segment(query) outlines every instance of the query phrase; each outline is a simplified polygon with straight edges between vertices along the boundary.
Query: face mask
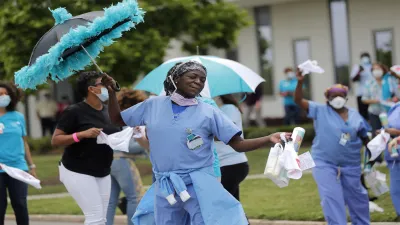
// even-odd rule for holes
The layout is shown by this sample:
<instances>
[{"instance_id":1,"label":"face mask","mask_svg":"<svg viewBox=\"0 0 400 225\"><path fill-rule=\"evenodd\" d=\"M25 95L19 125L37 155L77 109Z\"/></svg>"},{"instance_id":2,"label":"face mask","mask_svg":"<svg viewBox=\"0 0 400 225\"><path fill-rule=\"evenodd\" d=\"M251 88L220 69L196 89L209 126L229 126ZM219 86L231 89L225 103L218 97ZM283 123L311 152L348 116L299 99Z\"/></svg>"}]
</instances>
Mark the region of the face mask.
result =
<instances>
[{"instance_id":1,"label":"face mask","mask_svg":"<svg viewBox=\"0 0 400 225\"><path fill-rule=\"evenodd\" d=\"M177 88L171 76L169 76L169 80L170 79L172 83L175 88L174 92L171 95L171 100L177 104L181 106L188 106L197 105L198 103L197 99L195 98L185 98L185 97L181 95L176 92Z\"/></svg>"},{"instance_id":2,"label":"face mask","mask_svg":"<svg viewBox=\"0 0 400 225\"><path fill-rule=\"evenodd\" d=\"M370 60L369 57L362 57L361 60L362 64L370 64Z\"/></svg>"},{"instance_id":3,"label":"face mask","mask_svg":"<svg viewBox=\"0 0 400 225\"><path fill-rule=\"evenodd\" d=\"M289 72L285 75L287 75L287 77L291 79L295 77L295 73L293 72Z\"/></svg>"},{"instance_id":4,"label":"face mask","mask_svg":"<svg viewBox=\"0 0 400 225\"><path fill-rule=\"evenodd\" d=\"M101 94L96 94L99 99L103 102L107 101L109 98L109 94L107 88L103 87L101 89Z\"/></svg>"},{"instance_id":5,"label":"face mask","mask_svg":"<svg viewBox=\"0 0 400 225\"><path fill-rule=\"evenodd\" d=\"M379 69L376 69L372 71L372 74L375 76L373 77L380 78L383 76L383 71Z\"/></svg>"},{"instance_id":6,"label":"face mask","mask_svg":"<svg viewBox=\"0 0 400 225\"><path fill-rule=\"evenodd\" d=\"M339 109L343 108L346 102L346 99L342 97L338 96L339 97L335 97L333 100L329 101L329 103L333 108L338 109Z\"/></svg>"},{"instance_id":7,"label":"face mask","mask_svg":"<svg viewBox=\"0 0 400 225\"><path fill-rule=\"evenodd\" d=\"M11 99L9 95L4 95L0 96L0 107L6 107L10 104L11 100Z\"/></svg>"}]
</instances>

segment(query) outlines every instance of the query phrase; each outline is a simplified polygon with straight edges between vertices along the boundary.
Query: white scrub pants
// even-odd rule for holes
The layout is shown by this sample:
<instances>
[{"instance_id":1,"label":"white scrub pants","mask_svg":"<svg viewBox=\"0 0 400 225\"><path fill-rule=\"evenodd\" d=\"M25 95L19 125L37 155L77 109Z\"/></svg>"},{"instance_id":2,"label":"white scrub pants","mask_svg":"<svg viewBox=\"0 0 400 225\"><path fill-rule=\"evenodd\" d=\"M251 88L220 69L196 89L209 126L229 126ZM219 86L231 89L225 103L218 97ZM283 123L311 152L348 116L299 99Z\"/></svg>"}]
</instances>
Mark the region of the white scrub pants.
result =
<instances>
[{"instance_id":1,"label":"white scrub pants","mask_svg":"<svg viewBox=\"0 0 400 225\"><path fill-rule=\"evenodd\" d=\"M84 225L106 225L106 220L107 210L109 201L111 188L111 180L110 175L100 178L78 173L73 172L67 169L61 164L59 167L60 180L64 185L69 193L74 199L83 212L85 219Z\"/></svg>"}]
</instances>

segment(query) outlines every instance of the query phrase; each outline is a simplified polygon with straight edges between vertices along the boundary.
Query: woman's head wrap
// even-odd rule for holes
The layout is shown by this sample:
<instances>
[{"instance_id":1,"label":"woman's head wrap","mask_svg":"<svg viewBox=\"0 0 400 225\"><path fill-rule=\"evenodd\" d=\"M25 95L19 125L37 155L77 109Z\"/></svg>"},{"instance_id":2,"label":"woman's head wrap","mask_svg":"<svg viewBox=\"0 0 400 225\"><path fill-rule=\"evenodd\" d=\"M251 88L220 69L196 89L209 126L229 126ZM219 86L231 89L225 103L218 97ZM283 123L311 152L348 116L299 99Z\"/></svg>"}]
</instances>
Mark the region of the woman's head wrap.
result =
<instances>
[{"instance_id":1,"label":"woman's head wrap","mask_svg":"<svg viewBox=\"0 0 400 225\"><path fill-rule=\"evenodd\" d=\"M325 97L328 98L330 94L335 93L344 93L347 97L348 91L348 87L344 85L340 84L336 84L326 90L325 93Z\"/></svg>"},{"instance_id":2,"label":"woman's head wrap","mask_svg":"<svg viewBox=\"0 0 400 225\"><path fill-rule=\"evenodd\" d=\"M164 89L167 96L172 94L175 90L175 86L172 81L190 71L194 71L197 70L202 72L206 75L207 75L207 71L205 67L200 63L196 61L191 60L191 61L184 62L180 62L176 64L170 69L164 82Z\"/></svg>"}]
</instances>

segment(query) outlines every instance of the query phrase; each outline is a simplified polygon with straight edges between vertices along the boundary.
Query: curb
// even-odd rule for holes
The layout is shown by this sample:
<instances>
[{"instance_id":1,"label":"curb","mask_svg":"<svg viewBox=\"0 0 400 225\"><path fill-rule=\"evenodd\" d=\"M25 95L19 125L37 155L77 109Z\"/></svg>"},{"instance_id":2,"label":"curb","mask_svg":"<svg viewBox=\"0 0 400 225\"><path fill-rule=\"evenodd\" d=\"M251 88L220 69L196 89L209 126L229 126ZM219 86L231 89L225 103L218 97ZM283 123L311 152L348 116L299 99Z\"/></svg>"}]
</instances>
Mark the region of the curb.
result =
<instances>
[{"instance_id":1,"label":"curb","mask_svg":"<svg viewBox=\"0 0 400 225\"><path fill-rule=\"evenodd\" d=\"M30 215L30 221L41 221L52 222L56 221L59 222L84 223L84 215ZM250 224L253 225L326 225L326 223L324 222L300 221L276 221L262 220L250 219ZM126 225L127 217L122 215L115 216L114 225ZM388 222L374 222L370 225L395 225L400 223ZM15 215L6 215L5 218L7 220L15 220Z\"/></svg>"}]
</instances>

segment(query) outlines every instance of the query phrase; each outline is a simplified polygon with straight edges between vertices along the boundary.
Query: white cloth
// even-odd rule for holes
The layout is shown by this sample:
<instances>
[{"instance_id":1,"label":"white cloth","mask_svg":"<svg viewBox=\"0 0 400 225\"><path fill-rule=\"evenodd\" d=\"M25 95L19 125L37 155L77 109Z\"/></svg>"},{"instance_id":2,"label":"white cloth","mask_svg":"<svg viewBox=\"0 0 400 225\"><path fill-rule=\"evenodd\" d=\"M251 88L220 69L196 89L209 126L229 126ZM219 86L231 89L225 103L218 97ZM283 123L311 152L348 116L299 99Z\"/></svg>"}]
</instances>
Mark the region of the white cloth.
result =
<instances>
[{"instance_id":1,"label":"white cloth","mask_svg":"<svg viewBox=\"0 0 400 225\"><path fill-rule=\"evenodd\" d=\"M310 61L312 60L308 60L297 66L301 69L303 77L305 74L312 73L317 73L321 74L325 72L324 69L319 66L318 67L318 62L316 60Z\"/></svg>"},{"instance_id":2,"label":"white cloth","mask_svg":"<svg viewBox=\"0 0 400 225\"><path fill-rule=\"evenodd\" d=\"M220 167L227 166L247 162L248 160L245 154L246 153L240 153L234 150L231 146L227 145L220 141L216 141L215 144L216 149L220 163ZM221 105L220 110L225 113L224 114L236 124L240 130L243 130L241 113L240 112L237 108L237 107L231 104L226 104L222 106ZM241 136L242 138L243 136L243 132Z\"/></svg>"},{"instance_id":3,"label":"white cloth","mask_svg":"<svg viewBox=\"0 0 400 225\"><path fill-rule=\"evenodd\" d=\"M370 161L372 161L376 159L386 148L388 142L390 138L390 134L387 133L382 130L380 134L379 134L368 143L367 146L371 153Z\"/></svg>"},{"instance_id":4,"label":"white cloth","mask_svg":"<svg viewBox=\"0 0 400 225\"><path fill-rule=\"evenodd\" d=\"M69 193L74 199L82 211L85 216L85 225L106 225L106 217L110 195L111 189L111 179L110 175L100 178L74 172L67 169L61 164L59 167L60 180L64 185Z\"/></svg>"},{"instance_id":5,"label":"white cloth","mask_svg":"<svg viewBox=\"0 0 400 225\"><path fill-rule=\"evenodd\" d=\"M11 177L18 180L28 184L31 185L37 189L41 189L40 180L34 177L30 174L20 169L12 167L10 167L0 163L0 165L1 169L5 172Z\"/></svg>"},{"instance_id":6,"label":"white cloth","mask_svg":"<svg viewBox=\"0 0 400 225\"><path fill-rule=\"evenodd\" d=\"M134 135L135 133L135 136L138 136L137 132L136 135L134 129L135 128L129 127L119 132L109 135L105 134L104 132L100 132L100 135L98 135L97 140L97 144L106 144L110 146L113 150L116 150L125 152L129 152L129 144L130 140Z\"/></svg>"},{"instance_id":7,"label":"white cloth","mask_svg":"<svg viewBox=\"0 0 400 225\"><path fill-rule=\"evenodd\" d=\"M384 212L384 209L380 207L375 203L370 201L369 204L369 210L371 213L374 212L380 212L380 213Z\"/></svg>"}]
</instances>

